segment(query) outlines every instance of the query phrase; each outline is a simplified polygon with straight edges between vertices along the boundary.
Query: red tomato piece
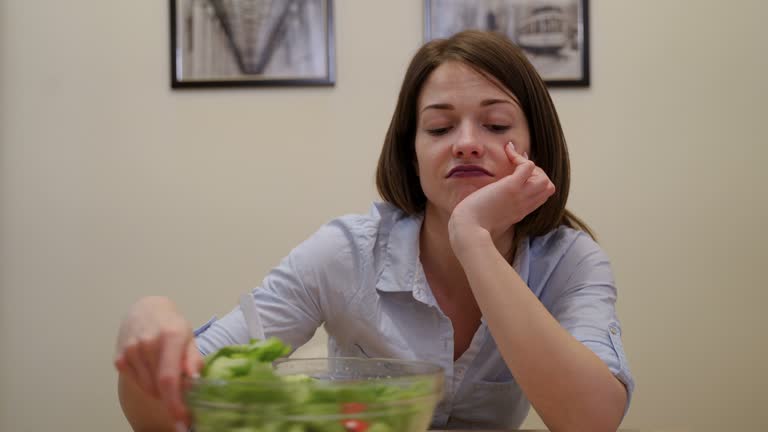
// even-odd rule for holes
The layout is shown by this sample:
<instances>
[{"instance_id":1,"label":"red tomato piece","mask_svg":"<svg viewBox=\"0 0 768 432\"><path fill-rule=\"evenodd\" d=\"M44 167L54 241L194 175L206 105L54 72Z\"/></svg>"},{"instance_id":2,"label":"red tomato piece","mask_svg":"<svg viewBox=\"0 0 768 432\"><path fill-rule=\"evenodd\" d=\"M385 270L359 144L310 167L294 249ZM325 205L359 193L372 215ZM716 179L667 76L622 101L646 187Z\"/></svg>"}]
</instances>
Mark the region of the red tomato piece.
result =
<instances>
[{"instance_id":1,"label":"red tomato piece","mask_svg":"<svg viewBox=\"0 0 768 432\"><path fill-rule=\"evenodd\" d=\"M357 402L349 402L342 404L341 410L343 414L354 414L359 413L365 411L367 407L365 404Z\"/></svg>"},{"instance_id":2,"label":"red tomato piece","mask_svg":"<svg viewBox=\"0 0 768 432\"><path fill-rule=\"evenodd\" d=\"M361 420L353 419L343 421L343 425L345 429L349 432L365 432L369 427L368 423Z\"/></svg>"}]
</instances>

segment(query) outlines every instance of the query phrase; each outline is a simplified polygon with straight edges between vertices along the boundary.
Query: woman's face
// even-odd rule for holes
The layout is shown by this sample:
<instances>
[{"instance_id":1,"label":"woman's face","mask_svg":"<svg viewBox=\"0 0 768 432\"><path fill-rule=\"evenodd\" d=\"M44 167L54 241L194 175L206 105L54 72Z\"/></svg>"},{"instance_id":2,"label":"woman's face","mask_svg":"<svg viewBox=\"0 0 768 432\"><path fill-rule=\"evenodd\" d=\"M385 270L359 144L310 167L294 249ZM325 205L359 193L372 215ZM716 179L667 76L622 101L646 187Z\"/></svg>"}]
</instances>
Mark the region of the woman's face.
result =
<instances>
[{"instance_id":1,"label":"woman's face","mask_svg":"<svg viewBox=\"0 0 768 432\"><path fill-rule=\"evenodd\" d=\"M476 190L511 174L513 167L505 153L504 146L511 141L519 153L530 152L530 136L526 118L516 98L504 92L482 75L460 62L446 62L435 69L426 80L418 100L417 127L415 145L420 183L427 199L427 209L431 208L448 216L459 202Z\"/></svg>"}]
</instances>

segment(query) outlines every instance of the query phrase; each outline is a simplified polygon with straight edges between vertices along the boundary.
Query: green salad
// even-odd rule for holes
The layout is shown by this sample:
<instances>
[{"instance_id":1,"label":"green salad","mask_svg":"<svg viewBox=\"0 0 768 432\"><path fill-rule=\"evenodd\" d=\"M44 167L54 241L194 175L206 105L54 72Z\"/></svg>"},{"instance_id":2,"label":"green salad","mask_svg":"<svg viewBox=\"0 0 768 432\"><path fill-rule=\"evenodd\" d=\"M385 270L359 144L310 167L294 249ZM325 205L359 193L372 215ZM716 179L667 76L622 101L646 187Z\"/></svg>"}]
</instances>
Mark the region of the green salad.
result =
<instances>
[{"instance_id":1,"label":"green salad","mask_svg":"<svg viewBox=\"0 0 768 432\"><path fill-rule=\"evenodd\" d=\"M335 379L331 376L316 378L301 374L281 375L275 372L272 362L290 353L291 348L278 339L271 338L266 340L252 340L250 344L225 347L207 358L199 380L194 381L187 393L187 400L193 416L194 431L199 432L279 432L407 432L427 429L439 394L433 378L417 377L413 379Z\"/></svg>"}]
</instances>

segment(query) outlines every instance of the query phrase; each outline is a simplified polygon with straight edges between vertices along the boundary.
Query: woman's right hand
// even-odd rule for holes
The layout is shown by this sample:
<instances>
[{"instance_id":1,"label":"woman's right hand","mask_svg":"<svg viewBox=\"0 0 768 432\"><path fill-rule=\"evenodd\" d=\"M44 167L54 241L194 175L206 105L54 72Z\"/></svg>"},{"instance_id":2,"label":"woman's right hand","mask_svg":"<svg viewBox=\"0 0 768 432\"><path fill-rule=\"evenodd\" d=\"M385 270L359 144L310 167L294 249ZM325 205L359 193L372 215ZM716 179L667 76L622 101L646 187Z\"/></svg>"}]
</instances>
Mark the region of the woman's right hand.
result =
<instances>
[{"instance_id":1,"label":"woman's right hand","mask_svg":"<svg viewBox=\"0 0 768 432\"><path fill-rule=\"evenodd\" d=\"M169 299L161 297L147 297L138 301L129 311L119 328L115 365L121 375L132 381L147 394L162 401L174 420L188 423L188 414L182 398L182 377L187 376L197 376L202 368L204 360L198 350L191 327Z\"/></svg>"}]
</instances>

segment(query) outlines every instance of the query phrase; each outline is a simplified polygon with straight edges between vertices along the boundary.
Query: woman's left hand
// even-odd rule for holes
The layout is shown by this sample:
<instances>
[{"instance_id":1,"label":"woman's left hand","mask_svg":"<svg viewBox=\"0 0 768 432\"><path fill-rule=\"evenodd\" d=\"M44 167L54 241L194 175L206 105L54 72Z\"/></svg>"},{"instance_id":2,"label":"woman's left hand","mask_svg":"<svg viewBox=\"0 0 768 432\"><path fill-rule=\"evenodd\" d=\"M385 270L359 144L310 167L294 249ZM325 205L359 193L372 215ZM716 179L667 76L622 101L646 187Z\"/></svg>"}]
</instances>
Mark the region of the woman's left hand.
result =
<instances>
[{"instance_id":1,"label":"woman's left hand","mask_svg":"<svg viewBox=\"0 0 768 432\"><path fill-rule=\"evenodd\" d=\"M544 171L523 155L516 152L512 144L508 143L505 147L505 152L514 168L511 174L481 188L467 196L454 208L449 223L450 244L455 247L478 232L487 232L495 241L526 216L545 203L548 198L555 192L555 187Z\"/></svg>"}]
</instances>

